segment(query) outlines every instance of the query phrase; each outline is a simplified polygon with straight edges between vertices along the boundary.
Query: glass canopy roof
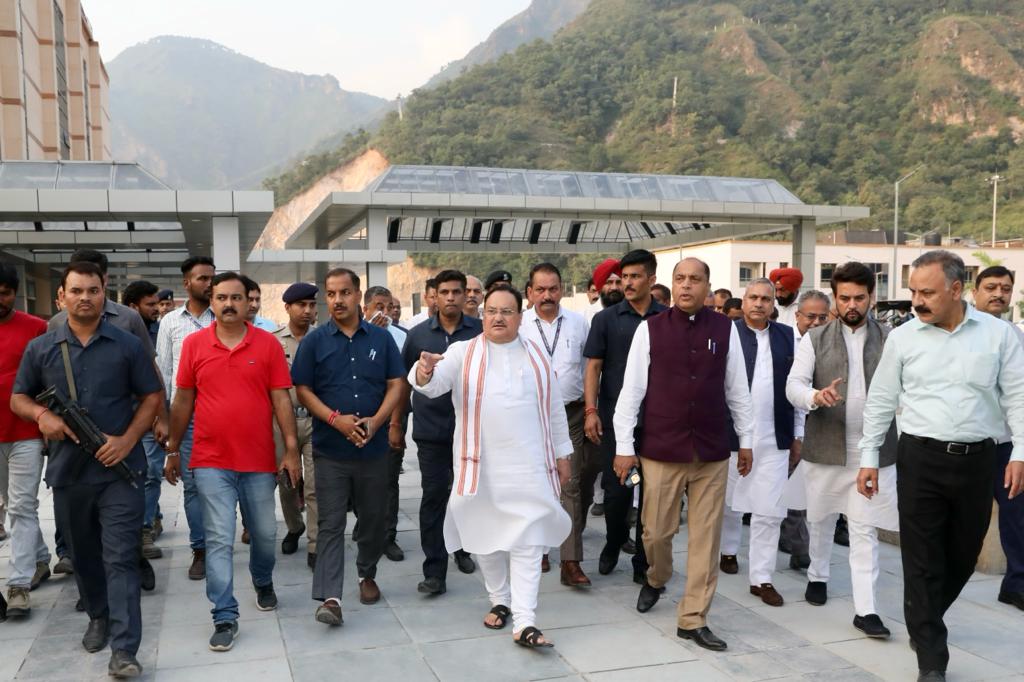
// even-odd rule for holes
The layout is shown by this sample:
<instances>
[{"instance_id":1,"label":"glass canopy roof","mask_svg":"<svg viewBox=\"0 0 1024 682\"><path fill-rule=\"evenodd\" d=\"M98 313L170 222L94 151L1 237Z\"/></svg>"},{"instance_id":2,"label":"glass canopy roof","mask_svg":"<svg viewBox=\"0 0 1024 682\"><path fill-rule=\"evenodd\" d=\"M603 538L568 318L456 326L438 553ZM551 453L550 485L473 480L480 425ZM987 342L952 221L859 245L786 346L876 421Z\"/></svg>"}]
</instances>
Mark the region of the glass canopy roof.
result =
<instances>
[{"instance_id":1,"label":"glass canopy roof","mask_svg":"<svg viewBox=\"0 0 1024 682\"><path fill-rule=\"evenodd\" d=\"M368 189L372 192L513 195L559 197L715 201L722 202L797 204L804 203L775 180L761 179L633 174L438 166L398 166L387 168Z\"/></svg>"},{"instance_id":2,"label":"glass canopy roof","mask_svg":"<svg viewBox=\"0 0 1024 682\"><path fill-rule=\"evenodd\" d=\"M56 189L123 190L170 190L167 186L137 164L129 163L74 161L1 161L0 166L0 189Z\"/></svg>"}]
</instances>

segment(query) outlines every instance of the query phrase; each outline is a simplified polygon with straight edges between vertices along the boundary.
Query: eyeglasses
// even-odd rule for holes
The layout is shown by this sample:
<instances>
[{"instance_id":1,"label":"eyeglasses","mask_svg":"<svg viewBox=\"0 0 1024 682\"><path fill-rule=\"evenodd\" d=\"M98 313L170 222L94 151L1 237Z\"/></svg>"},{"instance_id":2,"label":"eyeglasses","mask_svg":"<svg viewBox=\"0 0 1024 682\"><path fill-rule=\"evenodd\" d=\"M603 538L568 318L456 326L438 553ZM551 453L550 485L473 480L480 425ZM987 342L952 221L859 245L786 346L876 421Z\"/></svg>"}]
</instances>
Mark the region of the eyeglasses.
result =
<instances>
[{"instance_id":1,"label":"eyeglasses","mask_svg":"<svg viewBox=\"0 0 1024 682\"><path fill-rule=\"evenodd\" d=\"M798 314L812 321L826 322L828 318L828 314L810 314L798 312Z\"/></svg>"},{"instance_id":2,"label":"eyeglasses","mask_svg":"<svg viewBox=\"0 0 1024 682\"><path fill-rule=\"evenodd\" d=\"M520 314L517 310L506 308L501 309L489 308L484 309L484 315L490 317L497 317L508 318Z\"/></svg>"}]
</instances>

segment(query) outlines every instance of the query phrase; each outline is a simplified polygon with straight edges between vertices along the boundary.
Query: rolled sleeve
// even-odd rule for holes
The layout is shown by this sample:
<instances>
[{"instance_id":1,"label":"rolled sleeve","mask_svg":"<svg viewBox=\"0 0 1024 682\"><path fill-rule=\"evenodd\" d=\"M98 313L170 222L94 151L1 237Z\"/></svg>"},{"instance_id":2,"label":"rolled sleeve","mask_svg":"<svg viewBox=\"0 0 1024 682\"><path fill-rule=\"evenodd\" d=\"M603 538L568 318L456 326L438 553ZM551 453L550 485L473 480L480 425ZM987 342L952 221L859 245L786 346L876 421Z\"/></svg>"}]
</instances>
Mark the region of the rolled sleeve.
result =
<instances>
[{"instance_id":1,"label":"rolled sleeve","mask_svg":"<svg viewBox=\"0 0 1024 682\"><path fill-rule=\"evenodd\" d=\"M647 391L650 362L650 340L647 322L643 320L637 328L628 353L623 385L617 401L613 419L613 425L616 436L616 454L626 456L635 456L634 430L637 424L639 411Z\"/></svg>"}]
</instances>

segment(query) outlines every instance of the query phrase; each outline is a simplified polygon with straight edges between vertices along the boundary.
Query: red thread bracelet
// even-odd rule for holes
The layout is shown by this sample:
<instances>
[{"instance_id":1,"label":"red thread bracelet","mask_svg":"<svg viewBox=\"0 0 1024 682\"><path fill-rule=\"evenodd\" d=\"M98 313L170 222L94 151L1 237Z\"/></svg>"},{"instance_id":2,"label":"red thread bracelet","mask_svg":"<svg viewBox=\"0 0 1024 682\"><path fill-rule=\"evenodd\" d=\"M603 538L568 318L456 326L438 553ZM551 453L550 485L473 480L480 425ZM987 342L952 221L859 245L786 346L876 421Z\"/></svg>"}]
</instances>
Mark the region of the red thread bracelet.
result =
<instances>
[{"instance_id":1,"label":"red thread bracelet","mask_svg":"<svg viewBox=\"0 0 1024 682\"><path fill-rule=\"evenodd\" d=\"M333 424L335 420L340 414L339 410L334 410L327 421L328 425L334 426L333 425Z\"/></svg>"}]
</instances>

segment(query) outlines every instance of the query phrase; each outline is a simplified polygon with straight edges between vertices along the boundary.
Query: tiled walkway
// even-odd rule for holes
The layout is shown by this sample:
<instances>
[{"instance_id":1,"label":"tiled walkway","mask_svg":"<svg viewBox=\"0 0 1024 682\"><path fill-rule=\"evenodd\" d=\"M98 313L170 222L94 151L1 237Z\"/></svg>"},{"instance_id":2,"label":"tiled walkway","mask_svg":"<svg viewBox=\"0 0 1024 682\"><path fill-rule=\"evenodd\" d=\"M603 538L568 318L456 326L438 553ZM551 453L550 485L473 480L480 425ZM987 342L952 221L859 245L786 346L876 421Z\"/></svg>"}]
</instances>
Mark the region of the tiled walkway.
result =
<instances>
[{"instance_id":1,"label":"tiled walkway","mask_svg":"<svg viewBox=\"0 0 1024 682\"><path fill-rule=\"evenodd\" d=\"M602 544L603 520L590 517L595 530L587 530L585 569L595 582L591 591L573 591L559 585L557 569L544 576L537 623L556 644L554 649L533 652L512 645L509 630L496 633L481 626L481 619L489 607L479 573L467 576L450 569L447 595L430 599L415 592L422 558L416 528L419 488L415 457L406 457L399 543L407 551L404 563L381 562L378 575L383 601L371 607L359 605L351 544L347 553L345 626L332 630L315 622L303 544L298 554L279 557L274 579L281 606L274 612L258 612L246 570L248 548L236 545L235 591L241 605L240 635L232 652L212 653L206 646L212 628L203 585L185 577L190 556L179 488L165 487L162 503L165 515L164 558L156 560L158 588L143 596L143 644L139 655L147 679L200 681L313 680L445 680L590 680L608 682L755 680L914 680L917 668L902 621L902 594L898 550L882 545L878 608L894 635L888 643L868 640L850 626L853 614L845 550L835 549L828 605L814 608L803 601L805 578L787 568L784 554L774 583L788 602L781 608L770 608L748 594L743 553L739 575L721 577L708 624L730 644L727 653L710 653L675 637L674 607L683 587L678 572L661 602L647 615L635 611L637 588L631 581L625 554L613 575L599 576L595 558ZM33 611L30 619L0 624L0 679L105 680L109 651L89 655L79 644L88 619L73 609L77 594L72 580L54 578L32 593ZM977 574L948 616L952 644L950 681L1024 679L1024 613L996 602L998 579ZM52 501L45 490L40 504L46 537L53 538ZM675 541L677 571L685 569L686 527ZM0 578L7 582L9 546L0 543Z\"/></svg>"}]
</instances>

